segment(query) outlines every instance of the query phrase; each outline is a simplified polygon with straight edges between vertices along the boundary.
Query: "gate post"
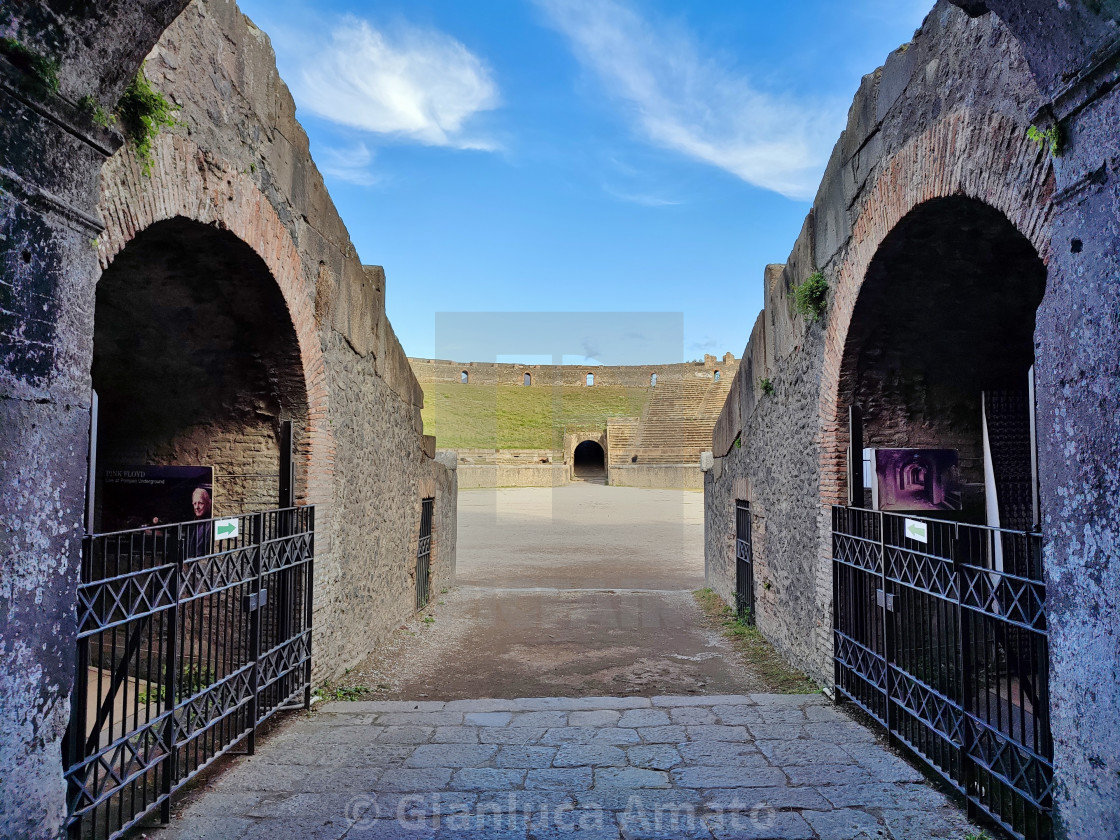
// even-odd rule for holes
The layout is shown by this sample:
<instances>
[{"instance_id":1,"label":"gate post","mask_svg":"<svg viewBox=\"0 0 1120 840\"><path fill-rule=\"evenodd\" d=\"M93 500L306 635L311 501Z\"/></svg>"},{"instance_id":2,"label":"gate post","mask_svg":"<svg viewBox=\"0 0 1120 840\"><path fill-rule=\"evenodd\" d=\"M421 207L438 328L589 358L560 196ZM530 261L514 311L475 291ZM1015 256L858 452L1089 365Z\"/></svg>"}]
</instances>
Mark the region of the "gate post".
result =
<instances>
[{"instance_id":1,"label":"gate post","mask_svg":"<svg viewBox=\"0 0 1120 840\"><path fill-rule=\"evenodd\" d=\"M971 700L973 680L973 670L971 658L973 641L967 613L962 604L965 583L961 565L963 561L960 549L960 528L958 523L953 523L952 554L954 579L957 597L955 606L957 614L959 662L960 671L958 684L960 692L959 702L963 711L959 763L961 777L960 781L965 793L968 817L973 820L981 814L980 810L975 804L973 795L975 774L970 749L973 738L973 729L969 715L973 710ZM988 532L987 538L992 540L992 532Z\"/></svg>"},{"instance_id":2,"label":"gate post","mask_svg":"<svg viewBox=\"0 0 1120 840\"><path fill-rule=\"evenodd\" d=\"M893 700L893 689L894 681L892 667L895 657L895 638L894 627L889 615L892 611L890 607L891 600L888 596L886 537L887 517L882 511L877 511L879 526L879 545L881 612L880 613L883 643L884 665L885 714L887 725L889 743L897 749L898 745L896 716Z\"/></svg>"},{"instance_id":3,"label":"gate post","mask_svg":"<svg viewBox=\"0 0 1120 840\"><path fill-rule=\"evenodd\" d=\"M834 704L839 705L843 702L842 694L839 689L842 677L839 656L838 642L840 626L840 610L841 587L836 560L836 533L840 512L838 506L834 505L830 508L831 522L830 542L832 559L831 565L833 598L832 604L833 654L834 688L832 697Z\"/></svg>"},{"instance_id":4,"label":"gate post","mask_svg":"<svg viewBox=\"0 0 1120 840\"><path fill-rule=\"evenodd\" d=\"M252 663L249 674L251 694L249 708L251 728L247 738L247 755L255 755L256 737L259 711L260 639L260 598L263 564L262 559L263 513L255 513L250 519L252 534L252 558L253 568L249 595L242 600L249 613L249 657Z\"/></svg>"},{"instance_id":5,"label":"gate post","mask_svg":"<svg viewBox=\"0 0 1120 840\"><path fill-rule=\"evenodd\" d=\"M168 715L164 728L164 742L167 752L164 771L161 781L161 793L164 797L161 807L161 823L168 824L171 818L171 792L177 773L177 724L175 711L180 663L179 636L178 631L183 565L185 536L182 524L176 526L169 547L173 553L174 563L169 587L172 605L167 614L167 660L164 681L164 712Z\"/></svg>"},{"instance_id":6,"label":"gate post","mask_svg":"<svg viewBox=\"0 0 1120 840\"><path fill-rule=\"evenodd\" d=\"M87 742L87 719L89 660L89 641L80 637L77 642L75 683L71 694L71 713L66 739L66 770L73 768L87 757L85 746ZM71 775L67 778L68 812L73 813L81 804L83 788ZM89 553L94 549L87 535L82 544L82 582L85 582L85 576L90 563ZM82 820L79 816L68 827L69 840L80 840L82 833ZM80 609L78 633L82 633Z\"/></svg>"},{"instance_id":7,"label":"gate post","mask_svg":"<svg viewBox=\"0 0 1120 840\"><path fill-rule=\"evenodd\" d=\"M312 697L312 666L313 612L314 550L315 520L315 506L310 506L307 511L308 547L309 557L305 567L306 581L304 590L305 594L305 605L304 628L307 633L307 659L305 667L304 684L304 707L310 710Z\"/></svg>"}]
</instances>

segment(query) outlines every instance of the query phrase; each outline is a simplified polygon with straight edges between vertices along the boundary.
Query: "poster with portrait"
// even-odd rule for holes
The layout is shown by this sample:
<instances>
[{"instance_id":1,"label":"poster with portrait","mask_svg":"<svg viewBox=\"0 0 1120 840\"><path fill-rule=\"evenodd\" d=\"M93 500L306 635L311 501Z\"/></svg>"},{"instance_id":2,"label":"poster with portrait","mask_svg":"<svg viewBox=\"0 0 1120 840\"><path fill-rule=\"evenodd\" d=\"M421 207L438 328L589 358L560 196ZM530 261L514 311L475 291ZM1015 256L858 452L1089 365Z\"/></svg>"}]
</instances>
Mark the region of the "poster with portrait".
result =
<instances>
[{"instance_id":1,"label":"poster with portrait","mask_svg":"<svg viewBox=\"0 0 1120 840\"><path fill-rule=\"evenodd\" d=\"M195 466L120 466L105 469L100 484L100 521L98 529L101 533L210 518L213 514L213 467Z\"/></svg>"},{"instance_id":2,"label":"poster with portrait","mask_svg":"<svg viewBox=\"0 0 1120 840\"><path fill-rule=\"evenodd\" d=\"M959 455L956 449L869 449L873 480L871 484L874 508L878 510L908 512L961 510L962 497L959 473Z\"/></svg>"}]
</instances>

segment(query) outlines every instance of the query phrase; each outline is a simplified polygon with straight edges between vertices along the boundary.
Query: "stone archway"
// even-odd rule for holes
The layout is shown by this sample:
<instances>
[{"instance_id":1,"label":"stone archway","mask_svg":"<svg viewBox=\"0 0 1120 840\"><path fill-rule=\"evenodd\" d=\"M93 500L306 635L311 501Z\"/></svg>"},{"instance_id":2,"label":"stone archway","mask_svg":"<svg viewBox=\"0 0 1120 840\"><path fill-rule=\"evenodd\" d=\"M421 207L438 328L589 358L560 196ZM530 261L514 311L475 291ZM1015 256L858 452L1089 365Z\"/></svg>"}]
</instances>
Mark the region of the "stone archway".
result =
<instances>
[{"instance_id":1,"label":"stone archway","mask_svg":"<svg viewBox=\"0 0 1120 840\"><path fill-rule=\"evenodd\" d=\"M297 338L284 300L267 266L251 248L227 230L178 217L155 223L138 233L110 264L99 281L96 298L93 385L98 397L97 469L100 477L113 467L154 464L205 467L213 470L213 486L209 488L215 517L272 509L280 505L283 423L291 422L297 450L305 435L308 416L306 382ZM145 526L153 520L135 508L104 510L104 487L95 494L93 531L102 532ZM307 459L295 460L295 501L306 500ZM154 499L137 498L137 505L154 504Z\"/></svg>"},{"instance_id":2,"label":"stone archway","mask_svg":"<svg viewBox=\"0 0 1120 840\"><path fill-rule=\"evenodd\" d=\"M866 191L853 225L850 242L826 270L832 286L817 399L816 458L819 472L815 580L817 607L823 619L814 625L812 649L818 658L815 666L819 674L832 673L832 555L830 506L847 502L847 406L840 393L843 365L854 313L871 265L887 237L909 213L930 200L958 197L981 202L1001 214L1031 244L1044 264L1049 260L1054 176L1050 159L1027 137L1022 125L1011 116L996 112L980 113L964 110L950 113L907 142L877 167L879 173Z\"/></svg>"},{"instance_id":3,"label":"stone archway","mask_svg":"<svg viewBox=\"0 0 1120 840\"><path fill-rule=\"evenodd\" d=\"M1033 246L1002 213L979 201L958 196L925 201L905 216L884 240L869 267L856 304L845 343L838 395L842 415L853 405L862 412L865 448L949 448L959 451L962 515L969 521L984 522L984 456L982 427L982 394L1018 394L1024 410L1034 356L1035 313L1045 291L1046 269ZM989 524L1028 529L1034 524L1021 510ZM1030 475L1032 458L1027 453L1011 471L1018 475ZM910 464L903 477L920 484L916 465ZM1027 417L1005 420L1017 427L1030 422Z\"/></svg>"},{"instance_id":4,"label":"stone archway","mask_svg":"<svg viewBox=\"0 0 1120 840\"><path fill-rule=\"evenodd\" d=\"M605 452L602 446L597 440L585 439L576 445L573 451L572 462L573 477L579 480L598 480L606 478L606 465Z\"/></svg>"},{"instance_id":5,"label":"stone archway","mask_svg":"<svg viewBox=\"0 0 1120 840\"><path fill-rule=\"evenodd\" d=\"M1048 260L1054 179L1050 160L1029 140L1016 120L998 113L978 115L964 110L948 116L913 138L886 163L864 202L853 227L852 244L835 271L835 281L825 341L823 366L818 400L821 524L827 528L825 512L829 505L843 503L846 497L846 466L843 456L847 446L846 408L839 396L844 353L856 305L873 260L890 232L912 211L922 204L936 198L966 197L988 205L1001 213L1031 243L1044 264ZM825 545L826 558L831 550Z\"/></svg>"},{"instance_id":6,"label":"stone archway","mask_svg":"<svg viewBox=\"0 0 1120 840\"><path fill-rule=\"evenodd\" d=\"M306 476L299 498L309 504L322 504L331 498L333 443L327 420L329 407L325 365L315 318L313 287L305 279L299 252L271 203L248 177L214 161L187 138L165 133L154 144L151 174L143 173L133 154L118 152L104 167L99 208L106 227L97 247L103 269L108 269L118 255L142 232L162 221L187 220L230 233L251 249L267 269L282 295L297 343L306 397L305 427L299 443L297 472Z\"/></svg>"}]
</instances>

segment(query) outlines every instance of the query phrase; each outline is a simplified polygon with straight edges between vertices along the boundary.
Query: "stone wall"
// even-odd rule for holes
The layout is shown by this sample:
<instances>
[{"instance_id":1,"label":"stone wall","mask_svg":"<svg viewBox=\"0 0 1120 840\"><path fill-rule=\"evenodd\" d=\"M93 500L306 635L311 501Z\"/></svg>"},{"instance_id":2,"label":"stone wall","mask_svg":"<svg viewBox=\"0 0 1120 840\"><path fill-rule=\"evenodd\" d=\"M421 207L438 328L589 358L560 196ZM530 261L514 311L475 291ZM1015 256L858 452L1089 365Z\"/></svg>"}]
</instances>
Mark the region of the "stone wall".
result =
<instances>
[{"instance_id":1,"label":"stone wall","mask_svg":"<svg viewBox=\"0 0 1120 840\"><path fill-rule=\"evenodd\" d=\"M1120 449L1120 341L1118 267L1120 208L1114 127L1120 119L1119 64L1115 35L1120 10L1104 4L980 3L937 3L912 43L891 54L883 68L864 78L809 215L786 265L766 267L764 310L755 324L737 376L713 435L714 464L706 476L705 549L709 584L728 599L734 592L734 499L752 503L758 625L783 653L827 686L832 682L830 504L847 502L847 426L862 287L889 236L911 212L936 200L967 202L996 211L1026 239L1046 266L1046 286L1034 329L1044 548L1047 584L1058 836L1085 838L1116 835L1120 776L1115 746L1120 715L1120 602L1120 516L1114 503ZM903 429L895 408L877 433L884 441L974 437L943 410ZM793 287L819 268L830 285L828 309L820 321L806 321L790 306ZM1067 148L1055 158L1025 137L1029 125L1060 126ZM898 394L890 398L920 418L936 399Z\"/></svg>"},{"instance_id":2,"label":"stone wall","mask_svg":"<svg viewBox=\"0 0 1120 840\"><path fill-rule=\"evenodd\" d=\"M840 374L853 308L869 264L889 231L908 211L937 196L970 195L1004 212L1044 255L1048 250L1046 201L1053 189L1048 159L1025 137L1039 98L1014 36L993 16L973 20L944 2L932 12L912 43L891 54L885 66L865 78L849 113L849 124L836 146L812 210L785 266L768 266L765 275L765 309L756 322L737 377L712 437L717 464L704 483L712 508L726 512L723 525L709 521L710 569L727 563L726 529L733 529L734 492L751 491L757 580L771 583L758 603L758 624L780 649L824 684L831 683L831 553L828 505L846 502L846 405L840 406ZM829 309L818 322L798 314L793 307L793 288L819 268L830 284ZM727 575L715 574L713 585L729 596Z\"/></svg>"},{"instance_id":3,"label":"stone wall","mask_svg":"<svg viewBox=\"0 0 1120 840\"><path fill-rule=\"evenodd\" d=\"M160 219L184 217L232 232L256 251L280 289L296 334L306 395L306 426L299 440L298 500L317 505L315 679L328 679L359 660L411 611L421 497L435 495L438 511L454 507L453 478L423 450L420 411L424 397L384 312L385 276L379 267L362 266L309 154L306 136L296 120L294 103L278 74L269 41L231 2L193 2L165 32L146 62L147 77L180 109L177 116L186 127L162 134L155 145L152 172L144 174L128 148L114 154L102 176L100 211L107 225L98 249L107 272L137 234ZM447 534L433 541L449 549ZM433 580L441 574L433 554Z\"/></svg>"},{"instance_id":4,"label":"stone wall","mask_svg":"<svg viewBox=\"0 0 1120 840\"><path fill-rule=\"evenodd\" d=\"M7 597L0 629L0 758L7 769L0 781L0 835L15 838L57 837L66 812L61 740L67 724L75 654L75 597L83 529L97 279L152 225L182 221L241 243L274 285L292 340L300 400L276 406L267 393L252 407L269 421L188 427L144 442L130 454L154 460L222 460L220 473L265 474L275 466L276 419L298 419L297 490L300 503L316 504L315 681L330 678L360 659L412 611L421 498L435 497L432 586L450 584L455 569L455 472L426 452L420 416L423 395L384 313L384 272L361 264L314 165L267 39L229 2L141 1L117 7L79 3L63 11L33 0L13 0L0 15L0 36L17 35L35 51L60 61L60 89L40 89L25 70L0 55L0 262L5 292L16 312L0 319L0 440L3 468L0 516L5 524L0 584ZM182 127L162 133L154 145L151 172L145 172L115 130L100 128L79 101L88 94L110 109L152 45L146 71L154 86L180 107ZM241 506L256 505L271 493L270 486L227 486Z\"/></svg>"},{"instance_id":5,"label":"stone wall","mask_svg":"<svg viewBox=\"0 0 1120 840\"><path fill-rule=\"evenodd\" d=\"M703 362L662 365L605 366L549 365L524 365L501 363L467 362L413 358L409 360L420 383L460 383L463 372L468 374L468 385L523 385L526 372L530 375L532 386L557 386L586 387L587 374L594 374L594 385L650 388L652 375L657 375L657 382L711 381L718 372L720 378L733 377L738 369L738 360L729 352L721 359L707 354Z\"/></svg>"},{"instance_id":6,"label":"stone wall","mask_svg":"<svg viewBox=\"0 0 1120 840\"><path fill-rule=\"evenodd\" d=\"M566 464L466 464L460 463L458 467L459 485L460 489L475 489L509 487L553 487L565 485L569 482L569 470Z\"/></svg>"},{"instance_id":7,"label":"stone wall","mask_svg":"<svg viewBox=\"0 0 1120 840\"><path fill-rule=\"evenodd\" d=\"M15 838L58 837L65 815L65 787L61 769L62 740L68 721L76 635L75 591L84 514L86 463L90 417L90 354L94 286L100 269L90 243L103 229L96 211L98 175L103 161L120 143L119 137L97 125L77 103L86 94L114 103L161 31L186 4L186 0L142 0L127 4L84 4L64 12L38 0L10 0L0 13L0 38L17 37L30 51L59 61L59 91L46 90L26 71L0 55L0 289L5 302L0 315L0 467L0 589L4 594L0 623L0 765L0 836Z\"/></svg>"},{"instance_id":8,"label":"stone wall","mask_svg":"<svg viewBox=\"0 0 1120 840\"><path fill-rule=\"evenodd\" d=\"M1120 4L1113 0L1097 3L1051 3L1044 0L990 0L960 4L975 14L997 16L1016 34L1043 96L1039 124L1057 124L1065 140L1063 154L1054 160L1055 190L1050 202L1051 220L1047 291L1037 313L1036 354L1047 362L1037 368L1037 413L1049 638L1052 727L1055 749L1055 796L1058 836L1079 840L1120 835L1120 685L1120 507L1115 503L1120 485L1120 257L1120 153L1115 126L1120 125L1120 50Z\"/></svg>"},{"instance_id":9,"label":"stone wall","mask_svg":"<svg viewBox=\"0 0 1120 840\"><path fill-rule=\"evenodd\" d=\"M608 483L613 486L622 486L639 488L664 489L702 490L704 476L697 464L610 465L608 472Z\"/></svg>"},{"instance_id":10,"label":"stone wall","mask_svg":"<svg viewBox=\"0 0 1120 840\"><path fill-rule=\"evenodd\" d=\"M595 367L469 363L413 358L409 360L422 385L505 386L505 398L516 401L528 373L532 387L586 387L586 373L594 371L596 387L648 388L649 400L641 417L608 417L605 428L568 426L564 453L536 453L526 450L460 450L461 486L555 486L568 480L541 468L539 462L544 457L570 465L574 447L584 440L595 440L603 447L608 469L608 483L637 487L702 489L703 478L698 465L700 454L707 449L723 397L735 381L740 362L728 352L721 361L706 355L704 362L662 366L614 366ZM453 396L454 392L445 390L442 396ZM523 470L516 468L529 460Z\"/></svg>"}]
</instances>

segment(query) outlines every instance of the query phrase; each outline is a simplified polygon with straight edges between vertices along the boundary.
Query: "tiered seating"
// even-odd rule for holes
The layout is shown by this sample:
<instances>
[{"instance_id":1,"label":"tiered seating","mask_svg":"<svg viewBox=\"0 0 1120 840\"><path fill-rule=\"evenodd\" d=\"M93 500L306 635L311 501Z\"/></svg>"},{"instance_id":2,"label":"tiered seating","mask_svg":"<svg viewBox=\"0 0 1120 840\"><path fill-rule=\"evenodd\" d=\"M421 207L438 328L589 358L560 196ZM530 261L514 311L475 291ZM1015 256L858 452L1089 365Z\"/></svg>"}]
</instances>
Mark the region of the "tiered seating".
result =
<instances>
[{"instance_id":1,"label":"tiered seating","mask_svg":"<svg viewBox=\"0 0 1120 840\"><path fill-rule=\"evenodd\" d=\"M698 462L700 453L711 448L712 431L729 390L732 377L727 375L719 381L666 382L653 388L650 401L638 425L637 432L626 447L620 446L616 436L611 459L613 463L631 463L633 456L637 456L637 464L689 464Z\"/></svg>"}]
</instances>

